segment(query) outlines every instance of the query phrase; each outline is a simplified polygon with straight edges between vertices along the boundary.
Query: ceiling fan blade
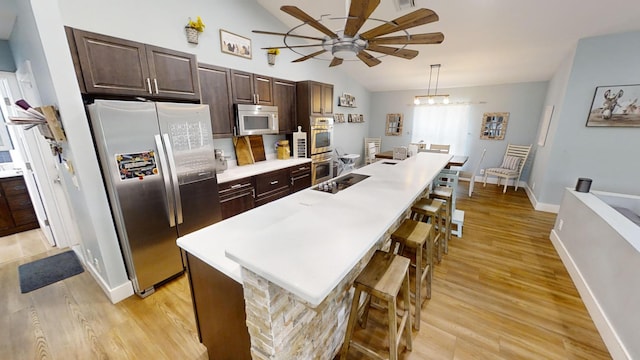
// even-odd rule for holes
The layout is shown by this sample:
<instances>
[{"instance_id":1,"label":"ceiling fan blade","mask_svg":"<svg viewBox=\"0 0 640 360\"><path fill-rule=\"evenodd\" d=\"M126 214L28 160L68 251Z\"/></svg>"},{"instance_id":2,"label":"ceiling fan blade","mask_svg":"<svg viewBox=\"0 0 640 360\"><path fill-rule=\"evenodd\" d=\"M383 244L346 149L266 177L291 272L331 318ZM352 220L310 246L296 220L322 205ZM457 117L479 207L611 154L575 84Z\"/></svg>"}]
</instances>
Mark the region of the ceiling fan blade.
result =
<instances>
[{"instance_id":1,"label":"ceiling fan blade","mask_svg":"<svg viewBox=\"0 0 640 360\"><path fill-rule=\"evenodd\" d=\"M332 31L313 18L302 10L295 6L286 5L279 8L284 12L306 23L325 34L333 39L339 37Z\"/></svg>"},{"instance_id":2,"label":"ceiling fan blade","mask_svg":"<svg viewBox=\"0 0 640 360\"><path fill-rule=\"evenodd\" d=\"M290 34L285 33L273 32L257 30L252 30L253 33L263 34L272 35L276 35L288 37L292 37L306 39L322 41L324 40L323 38L313 37L300 35Z\"/></svg>"},{"instance_id":3,"label":"ceiling fan blade","mask_svg":"<svg viewBox=\"0 0 640 360\"><path fill-rule=\"evenodd\" d=\"M381 53L402 58L407 59L412 59L416 57L419 53L418 51L409 49L402 49L384 46L381 46L373 44L368 44L367 50Z\"/></svg>"},{"instance_id":4,"label":"ceiling fan blade","mask_svg":"<svg viewBox=\"0 0 640 360\"><path fill-rule=\"evenodd\" d=\"M337 66L343 63L343 59L335 57L334 57L329 66L330 67Z\"/></svg>"},{"instance_id":5,"label":"ceiling fan blade","mask_svg":"<svg viewBox=\"0 0 640 360\"><path fill-rule=\"evenodd\" d=\"M375 66L381 63L381 61L370 54L364 51L360 51L357 55L357 57L367 65L371 67Z\"/></svg>"},{"instance_id":6,"label":"ceiling fan blade","mask_svg":"<svg viewBox=\"0 0 640 360\"><path fill-rule=\"evenodd\" d=\"M364 39L371 39L380 36L422 25L434 22L439 20L438 14L429 9L419 9L415 11L367 31L361 34L360 37Z\"/></svg>"},{"instance_id":7,"label":"ceiling fan blade","mask_svg":"<svg viewBox=\"0 0 640 360\"><path fill-rule=\"evenodd\" d=\"M321 44L311 44L307 45L296 45L286 46L268 47L267 47L260 48L265 50L272 49L287 49L296 48L313 47L324 46Z\"/></svg>"},{"instance_id":8,"label":"ceiling fan blade","mask_svg":"<svg viewBox=\"0 0 640 360\"><path fill-rule=\"evenodd\" d=\"M328 50L321 50L305 56L292 61L293 62L301 62L309 59L326 52Z\"/></svg>"},{"instance_id":9,"label":"ceiling fan blade","mask_svg":"<svg viewBox=\"0 0 640 360\"><path fill-rule=\"evenodd\" d=\"M359 30L380 3L380 0L351 0L351 3L348 16L349 16L345 26L344 34L349 37L355 36Z\"/></svg>"},{"instance_id":10,"label":"ceiling fan blade","mask_svg":"<svg viewBox=\"0 0 640 360\"><path fill-rule=\"evenodd\" d=\"M444 36L440 31L435 33L415 34L407 36L398 36L378 38L373 39L369 40L369 45L392 44L398 45L411 44L438 44L444 42Z\"/></svg>"}]
</instances>

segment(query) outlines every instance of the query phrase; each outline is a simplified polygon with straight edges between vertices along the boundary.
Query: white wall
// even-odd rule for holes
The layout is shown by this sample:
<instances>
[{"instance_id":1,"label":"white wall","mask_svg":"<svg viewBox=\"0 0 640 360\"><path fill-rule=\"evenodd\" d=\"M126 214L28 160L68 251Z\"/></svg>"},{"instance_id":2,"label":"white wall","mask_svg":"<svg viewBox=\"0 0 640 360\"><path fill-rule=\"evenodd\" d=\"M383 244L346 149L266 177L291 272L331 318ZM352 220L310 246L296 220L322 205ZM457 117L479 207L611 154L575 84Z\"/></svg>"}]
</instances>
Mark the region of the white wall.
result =
<instances>
[{"instance_id":1,"label":"white wall","mask_svg":"<svg viewBox=\"0 0 640 360\"><path fill-rule=\"evenodd\" d=\"M521 144L531 144L536 142L536 134L548 83L544 82L525 83L463 88L438 89L438 93L445 93L450 95L452 102L471 102L469 116L469 129L468 133L469 153L460 155L468 155L469 159L463 168L464 171L471 171L479 159L483 148L487 149L482 168L497 166L501 163L508 143ZM395 146L407 146L411 141L411 133L414 119L413 114L414 107L413 100L415 95L428 93L424 90L416 90L373 93L371 101L371 113L375 114L371 126L370 134L374 137L382 137L382 150L389 150ZM480 140L480 133L483 112L510 112L506 134L504 140ZM404 113L405 122L402 136L385 136L386 113ZM526 181L533 160L529 160L523 172L522 179ZM426 143L430 143L429 139L424 139ZM536 154L532 153L531 158Z\"/></svg>"},{"instance_id":2,"label":"white wall","mask_svg":"<svg viewBox=\"0 0 640 360\"><path fill-rule=\"evenodd\" d=\"M541 187L536 189L538 200L545 203L559 204L565 187L574 187L579 177L593 178L592 189L621 193L640 195L640 187L638 181L640 174L638 142L640 138L640 128L585 127L596 86L640 84L640 32L630 32L583 39L579 41L572 64L563 99L559 97L562 102L559 116L551 121L557 123L557 127L546 165L542 165L536 172L536 178L542 179ZM558 77L563 77L566 70L563 66L558 72Z\"/></svg>"},{"instance_id":3,"label":"white wall","mask_svg":"<svg viewBox=\"0 0 640 360\"><path fill-rule=\"evenodd\" d=\"M92 142L70 55L61 21L59 10L55 1L41 0L17 0L18 16L10 39L10 43L16 63L21 63L25 60L30 60L43 103L55 105L59 110L68 140L63 146L63 157L69 160L74 167L78 188L74 184L73 174L64 170L60 172L61 180L73 208L73 215L81 237L81 245L85 254L90 251L93 259L97 259L98 276L103 284L110 288L117 288L129 283L125 270L95 154L87 149L93 149Z\"/></svg>"}]
</instances>

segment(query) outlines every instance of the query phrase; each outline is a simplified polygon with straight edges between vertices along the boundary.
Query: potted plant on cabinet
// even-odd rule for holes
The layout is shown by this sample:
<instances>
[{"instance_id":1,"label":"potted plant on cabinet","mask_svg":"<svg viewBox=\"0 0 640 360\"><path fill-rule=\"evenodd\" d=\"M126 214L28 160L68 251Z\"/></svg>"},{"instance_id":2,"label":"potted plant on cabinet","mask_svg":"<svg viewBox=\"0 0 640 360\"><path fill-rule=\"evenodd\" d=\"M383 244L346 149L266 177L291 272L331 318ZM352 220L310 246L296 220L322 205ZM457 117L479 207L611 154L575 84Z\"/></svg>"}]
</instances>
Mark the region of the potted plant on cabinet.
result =
<instances>
[{"instance_id":1,"label":"potted plant on cabinet","mask_svg":"<svg viewBox=\"0 0 640 360\"><path fill-rule=\"evenodd\" d=\"M198 44L198 37L200 33L204 31L205 26L200 16L198 16L195 22L190 17L188 23L185 27L186 31L187 39L189 43Z\"/></svg>"}]
</instances>

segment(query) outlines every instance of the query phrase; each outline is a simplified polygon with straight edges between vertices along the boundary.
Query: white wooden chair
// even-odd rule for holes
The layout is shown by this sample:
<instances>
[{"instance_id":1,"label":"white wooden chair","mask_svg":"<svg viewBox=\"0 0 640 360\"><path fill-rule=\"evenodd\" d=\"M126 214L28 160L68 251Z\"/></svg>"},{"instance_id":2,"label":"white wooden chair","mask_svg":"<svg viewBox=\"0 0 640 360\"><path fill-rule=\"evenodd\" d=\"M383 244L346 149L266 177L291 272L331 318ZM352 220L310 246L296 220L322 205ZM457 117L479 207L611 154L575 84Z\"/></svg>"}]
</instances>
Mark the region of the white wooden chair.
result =
<instances>
[{"instance_id":1,"label":"white wooden chair","mask_svg":"<svg viewBox=\"0 0 640 360\"><path fill-rule=\"evenodd\" d=\"M370 164L376 161L375 154L380 153L381 142L381 138L364 138L365 158L364 156L365 165ZM369 146L373 143L373 147Z\"/></svg>"},{"instance_id":2,"label":"white wooden chair","mask_svg":"<svg viewBox=\"0 0 640 360\"><path fill-rule=\"evenodd\" d=\"M517 191L520 177L529 155L532 145L518 145L508 144L502 164L498 167L485 169L485 172L483 182L483 186L486 186L487 177L491 175L498 178L497 184L500 186L501 179L504 179L504 188L503 193L506 193L509 179L514 179L515 190Z\"/></svg>"},{"instance_id":3,"label":"white wooden chair","mask_svg":"<svg viewBox=\"0 0 640 360\"><path fill-rule=\"evenodd\" d=\"M471 197L473 192L475 181L475 177L478 172L486 153L486 148L484 148L482 153L480 159L474 168L472 173L470 177L469 192L468 194L470 198Z\"/></svg>"},{"instance_id":4,"label":"white wooden chair","mask_svg":"<svg viewBox=\"0 0 640 360\"><path fill-rule=\"evenodd\" d=\"M438 144L430 144L429 150L436 150L442 153L444 153L448 154L450 150L450 145Z\"/></svg>"}]
</instances>

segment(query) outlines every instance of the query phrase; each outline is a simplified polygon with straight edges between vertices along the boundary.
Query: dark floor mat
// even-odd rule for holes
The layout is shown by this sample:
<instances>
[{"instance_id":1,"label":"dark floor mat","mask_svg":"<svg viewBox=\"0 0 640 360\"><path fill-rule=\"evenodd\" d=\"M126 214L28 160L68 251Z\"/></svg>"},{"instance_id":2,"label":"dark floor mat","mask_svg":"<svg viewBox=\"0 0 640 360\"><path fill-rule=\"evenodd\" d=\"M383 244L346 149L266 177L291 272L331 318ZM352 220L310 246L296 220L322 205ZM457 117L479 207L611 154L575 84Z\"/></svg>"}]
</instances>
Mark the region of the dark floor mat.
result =
<instances>
[{"instance_id":1,"label":"dark floor mat","mask_svg":"<svg viewBox=\"0 0 640 360\"><path fill-rule=\"evenodd\" d=\"M40 288L67 278L78 274L82 273L84 270L75 253L71 250L62 253L21 265L18 268L21 292L26 293Z\"/></svg>"}]
</instances>

